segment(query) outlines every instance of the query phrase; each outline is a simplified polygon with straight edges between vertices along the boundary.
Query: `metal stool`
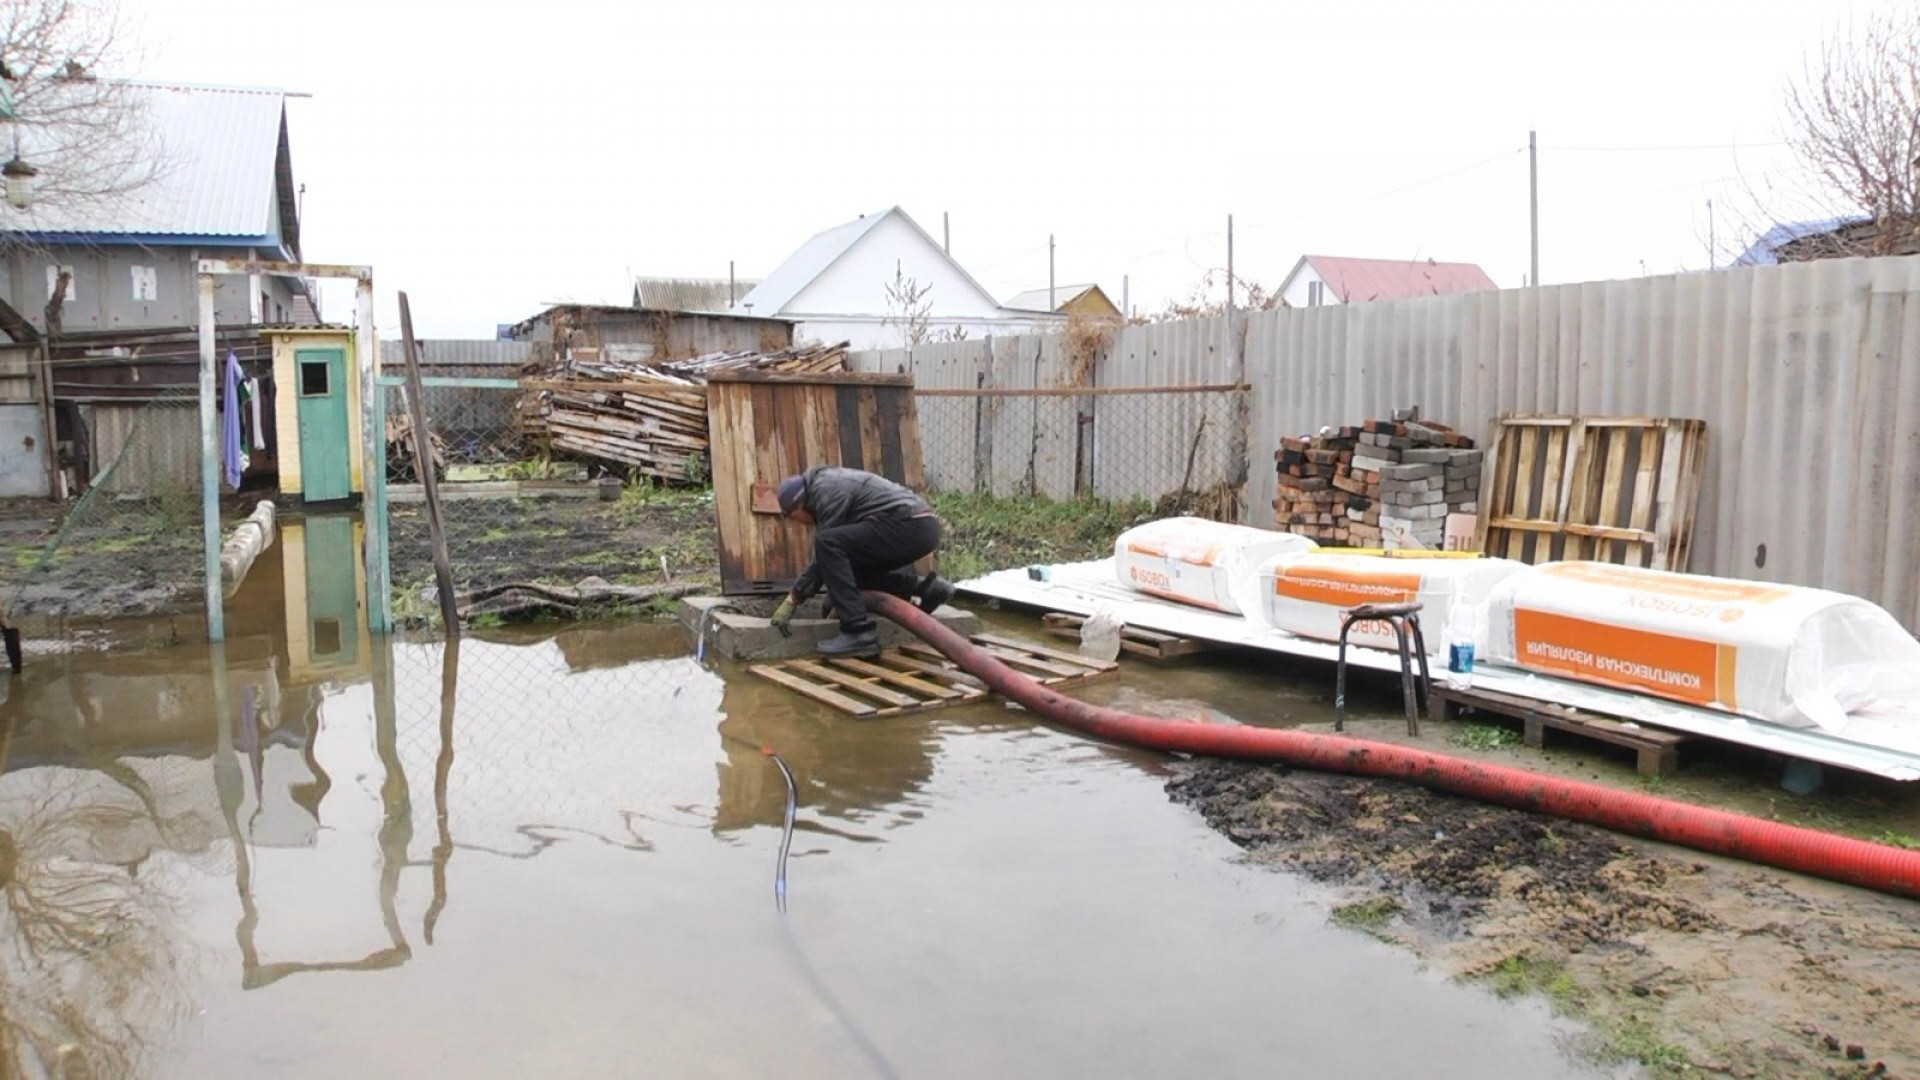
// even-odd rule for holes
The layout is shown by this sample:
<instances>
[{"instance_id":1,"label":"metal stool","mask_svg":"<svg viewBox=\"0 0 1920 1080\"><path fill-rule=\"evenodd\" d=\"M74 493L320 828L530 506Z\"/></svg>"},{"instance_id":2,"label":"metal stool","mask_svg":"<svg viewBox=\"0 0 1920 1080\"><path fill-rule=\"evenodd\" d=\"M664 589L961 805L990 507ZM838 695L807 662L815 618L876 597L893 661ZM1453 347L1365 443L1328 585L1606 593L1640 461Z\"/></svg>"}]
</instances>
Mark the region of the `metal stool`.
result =
<instances>
[{"instance_id":1,"label":"metal stool","mask_svg":"<svg viewBox=\"0 0 1920 1080\"><path fill-rule=\"evenodd\" d=\"M1409 735L1419 735L1419 713L1428 708L1428 689L1430 678L1427 655L1418 615L1423 606L1417 602L1360 605L1346 610L1342 614L1337 667L1335 730L1344 731L1348 636L1355 622L1385 621L1393 628L1397 640ZM1414 655L1418 661L1418 681L1414 677ZM1414 654L1409 653L1410 637Z\"/></svg>"}]
</instances>

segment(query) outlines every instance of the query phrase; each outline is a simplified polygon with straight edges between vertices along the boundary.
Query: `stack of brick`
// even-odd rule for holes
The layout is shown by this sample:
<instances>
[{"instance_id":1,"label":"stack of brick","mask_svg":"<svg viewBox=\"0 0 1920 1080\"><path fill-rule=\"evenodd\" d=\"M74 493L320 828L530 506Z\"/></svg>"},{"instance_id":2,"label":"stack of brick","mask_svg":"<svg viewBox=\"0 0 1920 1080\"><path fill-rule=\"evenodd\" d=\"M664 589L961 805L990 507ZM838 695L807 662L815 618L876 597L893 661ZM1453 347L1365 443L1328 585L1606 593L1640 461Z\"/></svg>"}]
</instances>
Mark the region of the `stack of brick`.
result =
<instances>
[{"instance_id":1,"label":"stack of brick","mask_svg":"<svg viewBox=\"0 0 1920 1080\"><path fill-rule=\"evenodd\" d=\"M1446 517L1452 513L1477 513L1482 457L1469 438L1441 423L1420 420L1417 408L1395 413L1393 420L1371 420L1356 428L1326 429L1314 438L1286 439L1276 457L1280 469L1275 527L1333 546L1440 549L1445 546Z\"/></svg>"},{"instance_id":2,"label":"stack of brick","mask_svg":"<svg viewBox=\"0 0 1920 1080\"><path fill-rule=\"evenodd\" d=\"M1278 485L1275 507L1277 528L1329 545L1351 543L1351 522L1348 516L1356 505L1364 509L1372 506L1350 480L1349 468L1359 445L1360 429L1344 428L1311 438L1285 438L1276 454Z\"/></svg>"}]
</instances>

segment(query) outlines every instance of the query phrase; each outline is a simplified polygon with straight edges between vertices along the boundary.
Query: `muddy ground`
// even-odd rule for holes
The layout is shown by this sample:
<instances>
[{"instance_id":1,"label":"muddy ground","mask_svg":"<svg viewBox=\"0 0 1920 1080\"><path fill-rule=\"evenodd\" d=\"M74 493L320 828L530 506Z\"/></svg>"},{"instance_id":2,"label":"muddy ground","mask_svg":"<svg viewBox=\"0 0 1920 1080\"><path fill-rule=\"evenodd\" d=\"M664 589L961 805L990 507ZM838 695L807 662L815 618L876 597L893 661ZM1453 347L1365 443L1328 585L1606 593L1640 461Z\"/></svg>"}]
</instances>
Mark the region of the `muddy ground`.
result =
<instances>
[{"instance_id":1,"label":"muddy ground","mask_svg":"<svg viewBox=\"0 0 1920 1080\"><path fill-rule=\"evenodd\" d=\"M1189 762L1178 767L1168 789L1260 862L1345 888L1351 896L1334 911L1334 920L1413 950L1444 975L1484 981L1498 994L1545 994L1561 1012L1589 1020L1593 1033L1575 1050L1599 1061L1639 1061L1655 1076L1840 1077L1920 1076L1920 904L1627 838L1591 827L1489 806L1403 784L1228 762Z\"/></svg>"},{"instance_id":2,"label":"muddy ground","mask_svg":"<svg viewBox=\"0 0 1920 1080\"><path fill-rule=\"evenodd\" d=\"M617 584L650 584L667 579L718 582L716 520L710 491L680 491L634 487L610 503L575 497L450 500L443 505L443 525L456 581L463 588L482 588L516 581L573 584L592 576ZM395 504L389 513L391 574L398 589L431 583L434 572L425 504Z\"/></svg>"}]
</instances>

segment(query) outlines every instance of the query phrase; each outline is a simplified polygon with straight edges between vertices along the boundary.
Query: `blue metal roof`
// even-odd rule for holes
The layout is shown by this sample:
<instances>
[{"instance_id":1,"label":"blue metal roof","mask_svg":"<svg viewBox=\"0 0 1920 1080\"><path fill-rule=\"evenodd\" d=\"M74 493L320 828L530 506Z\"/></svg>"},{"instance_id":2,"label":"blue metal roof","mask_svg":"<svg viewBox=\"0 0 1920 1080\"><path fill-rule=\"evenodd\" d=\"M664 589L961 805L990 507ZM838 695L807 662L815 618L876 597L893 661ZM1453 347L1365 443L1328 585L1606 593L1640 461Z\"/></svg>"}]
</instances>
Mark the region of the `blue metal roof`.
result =
<instances>
[{"instance_id":1,"label":"blue metal roof","mask_svg":"<svg viewBox=\"0 0 1920 1080\"><path fill-rule=\"evenodd\" d=\"M274 89L245 89L139 83L126 85L131 107L141 110L140 123L154 144L157 160L138 167L158 169L150 180L130 184L130 191L112 198L38 203L28 211L0 210L0 225L40 242L135 243L167 245L214 242L237 246L283 246L282 214L276 198L284 123L284 92Z\"/></svg>"},{"instance_id":2,"label":"blue metal roof","mask_svg":"<svg viewBox=\"0 0 1920 1080\"><path fill-rule=\"evenodd\" d=\"M1735 266L1777 265L1776 253L1779 248L1791 242L1805 237L1833 231L1862 219L1839 217L1786 223L1777 223L1733 261Z\"/></svg>"}]
</instances>

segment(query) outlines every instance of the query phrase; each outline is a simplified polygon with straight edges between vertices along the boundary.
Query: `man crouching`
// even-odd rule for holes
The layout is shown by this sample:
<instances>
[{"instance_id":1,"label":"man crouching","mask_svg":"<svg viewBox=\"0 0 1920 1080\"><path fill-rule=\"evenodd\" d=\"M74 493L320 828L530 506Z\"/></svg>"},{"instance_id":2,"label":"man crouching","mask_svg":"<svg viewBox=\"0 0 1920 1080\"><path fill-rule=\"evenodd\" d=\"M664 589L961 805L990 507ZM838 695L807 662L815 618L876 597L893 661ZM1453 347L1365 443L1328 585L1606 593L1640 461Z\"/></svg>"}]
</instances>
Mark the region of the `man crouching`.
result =
<instances>
[{"instance_id":1,"label":"man crouching","mask_svg":"<svg viewBox=\"0 0 1920 1080\"><path fill-rule=\"evenodd\" d=\"M930 613L951 599L955 586L936 574L916 575L911 564L938 549L942 526L927 501L913 490L867 471L834 466L819 466L784 479L777 490L782 516L815 526L814 556L772 616L772 624L784 632L796 608L825 587L832 612L839 620L841 633L820 643L817 651L826 656L874 656L880 652L877 626L865 608L860 590L872 589L915 601Z\"/></svg>"}]
</instances>

